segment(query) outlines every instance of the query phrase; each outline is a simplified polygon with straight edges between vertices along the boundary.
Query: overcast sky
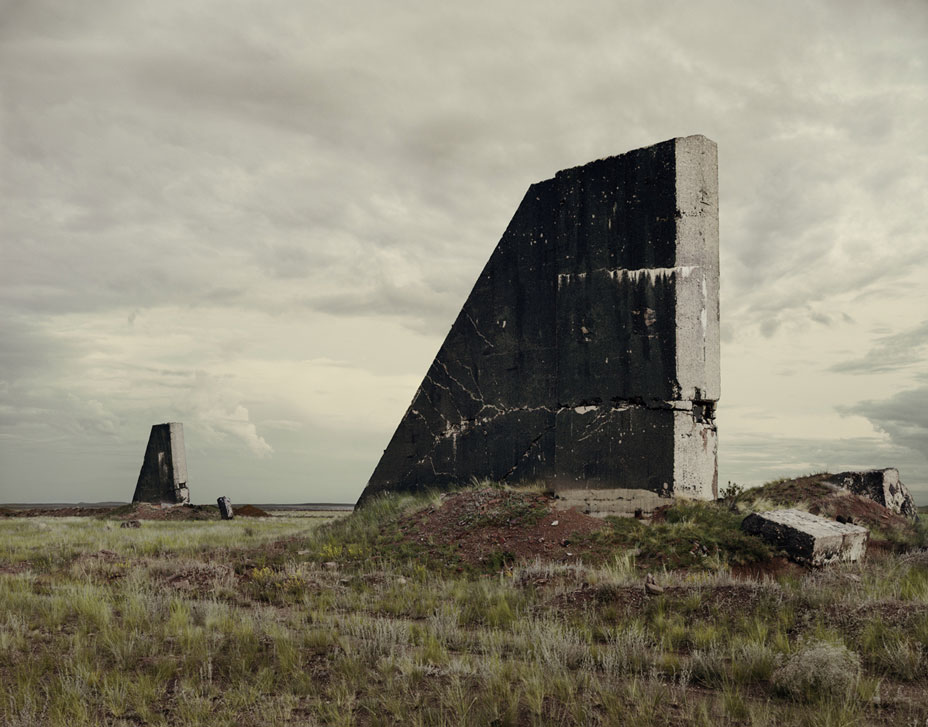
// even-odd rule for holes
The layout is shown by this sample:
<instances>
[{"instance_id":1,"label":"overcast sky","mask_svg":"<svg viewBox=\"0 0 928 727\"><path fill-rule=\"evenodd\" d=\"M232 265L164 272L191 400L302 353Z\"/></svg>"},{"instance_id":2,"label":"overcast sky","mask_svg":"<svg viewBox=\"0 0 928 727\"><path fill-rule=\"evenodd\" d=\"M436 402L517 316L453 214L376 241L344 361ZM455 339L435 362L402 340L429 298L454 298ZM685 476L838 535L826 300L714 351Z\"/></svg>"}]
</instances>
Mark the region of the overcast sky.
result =
<instances>
[{"instance_id":1,"label":"overcast sky","mask_svg":"<svg viewBox=\"0 0 928 727\"><path fill-rule=\"evenodd\" d=\"M0 501L129 500L152 423L183 421L192 499L203 503L227 494L234 503L356 500L465 298L529 185L565 168L683 135L702 133L719 144L722 309L722 399L719 405L720 480L749 484L813 471L896 466L918 501L928 503L928 8L923 0L780 2L362 2L256 1L0 0Z\"/></svg>"}]
</instances>

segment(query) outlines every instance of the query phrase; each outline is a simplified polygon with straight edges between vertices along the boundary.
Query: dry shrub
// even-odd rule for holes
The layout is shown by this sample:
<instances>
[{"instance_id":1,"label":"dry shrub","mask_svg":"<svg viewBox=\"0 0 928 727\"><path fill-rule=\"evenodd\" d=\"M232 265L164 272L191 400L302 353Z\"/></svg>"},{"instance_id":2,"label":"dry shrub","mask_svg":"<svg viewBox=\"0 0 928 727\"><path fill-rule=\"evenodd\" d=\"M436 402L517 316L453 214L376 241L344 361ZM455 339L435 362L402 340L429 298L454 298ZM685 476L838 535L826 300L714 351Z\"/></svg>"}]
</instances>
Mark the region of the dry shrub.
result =
<instances>
[{"instance_id":1,"label":"dry shrub","mask_svg":"<svg viewBox=\"0 0 928 727\"><path fill-rule=\"evenodd\" d=\"M855 688L860 677L861 669L860 659L858 655L844 646L822 641L814 641L806 644L790 655L782 665L773 673L773 685L781 693L803 701L816 701L821 699L842 698Z\"/></svg>"}]
</instances>

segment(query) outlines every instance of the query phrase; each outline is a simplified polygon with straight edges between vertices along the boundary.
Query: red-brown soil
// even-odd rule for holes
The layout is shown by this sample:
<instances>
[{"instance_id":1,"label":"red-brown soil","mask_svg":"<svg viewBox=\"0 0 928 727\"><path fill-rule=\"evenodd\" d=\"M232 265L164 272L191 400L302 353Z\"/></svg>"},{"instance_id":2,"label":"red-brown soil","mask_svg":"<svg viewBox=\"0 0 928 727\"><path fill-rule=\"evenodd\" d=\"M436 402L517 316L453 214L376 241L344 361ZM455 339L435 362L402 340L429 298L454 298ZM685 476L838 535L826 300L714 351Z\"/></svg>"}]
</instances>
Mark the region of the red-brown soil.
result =
<instances>
[{"instance_id":1,"label":"red-brown soil","mask_svg":"<svg viewBox=\"0 0 928 727\"><path fill-rule=\"evenodd\" d=\"M253 505L248 504L243 506L233 508L234 514L235 516L250 517L266 517L270 516L269 513Z\"/></svg>"},{"instance_id":2,"label":"red-brown soil","mask_svg":"<svg viewBox=\"0 0 928 727\"><path fill-rule=\"evenodd\" d=\"M56 508L34 508L28 509L0 508L0 516L7 517L70 517L79 516L86 517L99 516L111 512L114 508L98 507L91 508L74 506L76 507Z\"/></svg>"},{"instance_id":3,"label":"red-brown soil","mask_svg":"<svg viewBox=\"0 0 928 727\"><path fill-rule=\"evenodd\" d=\"M541 559L551 561L568 561L592 550L592 544L577 537L608 527L604 521L581 513L575 509L558 510L553 497L546 494L489 489L467 491L443 495L440 506L432 506L411 515L399 525L406 542L450 547L462 561L474 565L480 565L495 557L504 561Z\"/></svg>"},{"instance_id":4,"label":"red-brown soil","mask_svg":"<svg viewBox=\"0 0 928 727\"><path fill-rule=\"evenodd\" d=\"M788 507L800 501L807 503L810 513L833 519L840 517L872 530L876 528L885 531L898 529L904 531L911 527L910 520L869 499L822 481L829 476L825 473L769 484L763 488L763 496L778 504Z\"/></svg>"},{"instance_id":5,"label":"red-brown soil","mask_svg":"<svg viewBox=\"0 0 928 727\"><path fill-rule=\"evenodd\" d=\"M124 520L213 520L221 518L217 507L204 505L159 505L147 503L133 503L135 504L112 507L75 507L16 509L3 509L0 516L17 517L86 517L109 518ZM262 516L268 515L261 509L251 508Z\"/></svg>"},{"instance_id":6,"label":"red-brown soil","mask_svg":"<svg viewBox=\"0 0 928 727\"><path fill-rule=\"evenodd\" d=\"M136 503L130 511L124 512L122 508L110 515L115 518L129 520L218 520L220 516L217 508L212 506L196 505L187 505L163 506L146 503Z\"/></svg>"}]
</instances>

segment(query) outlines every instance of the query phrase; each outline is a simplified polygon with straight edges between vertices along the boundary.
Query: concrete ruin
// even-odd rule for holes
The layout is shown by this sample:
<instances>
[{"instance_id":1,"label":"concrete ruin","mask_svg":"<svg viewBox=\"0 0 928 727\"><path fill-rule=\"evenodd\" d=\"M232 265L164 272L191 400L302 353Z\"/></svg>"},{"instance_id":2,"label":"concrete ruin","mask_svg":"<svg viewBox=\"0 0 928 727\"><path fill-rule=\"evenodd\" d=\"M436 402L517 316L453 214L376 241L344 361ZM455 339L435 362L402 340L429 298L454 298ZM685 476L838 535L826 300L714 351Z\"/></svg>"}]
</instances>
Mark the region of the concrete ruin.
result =
<instances>
[{"instance_id":1,"label":"concrete ruin","mask_svg":"<svg viewBox=\"0 0 928 727\"><path fill-rule=\"evenodd\" d=\"M565 496L577 490L610 492L595 505L600 512L650 511L677 495L710 500L717 492L715 407L720 393L717 151L715 143L701 135L671 140L560 172L553 178L532 185L472 290L362 494L358 504L380 492L443 489L478 478L510 483L543 481Z\"/></svg>"},{"instance_id":2,"label":"concrete ruin","mask_svg":"<svg viewBox=\"0 0 928 727\"><path fill-rule=\"evenodd\" d=\"M217 498L217 504L219 508L220 514L222 520L232 520L234 517L234 511L230 499L225 496Z\"/></svg>"},{"instance_id":3,"label":"concrete ruin","mask_svg":"<svg viewBox=\"0 0 928 727\"><path fill-rule=\"evenodd\" d=\"M790 559L802 564L817 567L836 562L856 562L864 556L869 536L867 528L853 524L841 523L796 509L784 509L748 515L742 522L742 529L747 533L761 537L767 543L786 552Z\"/></svg>"},{"instance_id":4,"label":"concrete ruin","mask_svg":"<svg viewBox=\"0 0 928 727\"><path fill-rule=\"evenodd\" d=\"M143 462L133 497L132 502L184 504L189 503L189 490L187 484L187 472L183 428L182 422L153 425L151 431Z\"/></svg>"},{"instance_id":5,"label":"concrete ruin","mask_svg":"<svg viewBox=\"0 0 928 727\"><path fill-rule=\"evenodd\" d=\"M911 495L900 479L899 471L894 468L845 472L832 475L823 481L864 497L868 498L896 513L911 519L918 519L917 508Z\"/></svg>"}]
</instances>

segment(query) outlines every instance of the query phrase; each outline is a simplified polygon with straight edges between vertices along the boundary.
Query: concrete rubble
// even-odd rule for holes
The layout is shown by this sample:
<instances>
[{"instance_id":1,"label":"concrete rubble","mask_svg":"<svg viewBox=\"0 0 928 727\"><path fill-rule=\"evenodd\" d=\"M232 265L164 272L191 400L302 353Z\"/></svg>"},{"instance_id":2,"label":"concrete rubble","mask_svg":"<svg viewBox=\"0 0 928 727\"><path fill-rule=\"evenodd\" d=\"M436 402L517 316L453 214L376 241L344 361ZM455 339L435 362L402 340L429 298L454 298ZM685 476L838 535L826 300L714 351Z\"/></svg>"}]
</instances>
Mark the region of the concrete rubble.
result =
<instances>
[{"instance_id":1,"label":"concrete rubble","mask_svg":"<svg viewBox=\"0 0 928 727\"><path fill-rule=\"evenodd\" d=\"M832 475L824 481L861 496L866 497L894 512L910 519L918 519L917 509L913 499L905 485L901 482L898 470L894 468L844 472Z\"/></svg>"},{"instance_id":2,"label":"concrete rubble","mask_svg":"<svg viewBox=\"0 0 928 727\"><path fill-rule=\"evenodd\" d=\"M816 567L835 562L856 562L864 556L870 532L862 526L841 523L796 509L783 509L748 515L742 522L741 529L750 534L758 536L772 546L785 551L792 561Z\"/></svg>"},{"instance_id":3,"label":"concrete rubble","mask_svg":"<svg viewBox=\"0 0 928 727\"><path fill-rule=\"evenodd\" d=\"M563 496L590 500L588 509L603 514L651 511L678 496L712 500L717 494L715 406L720 394L717 152L715 143L700 135L671 140L560 172L555 177L531 186L460 312L362 494L359 504L376 493L446 488L478 478L511 483L543 481Z\"/></svg>"},{"instance_id":4,"label":"concrete rubble","mask_svg":"<svg viewBox=\"0 0 928 727\"><path fill-rule=\"evenodd\" d=\"M230 499L225 496L217 498L217 502L222 520L232 520L234 517L234 513Z\"/></svg>"},{"instance_id":5,"label":"concrete rubble","mask_svg":"<svg viewBox=\"0 0 928 727\"><path fill-rule=\"evenodd\" d=\"M132 502L183 504L189 503L189 493L183 430L182 423L172 422L152 426L145 455L133 497Z\"/></svg>"}]
</instances>

